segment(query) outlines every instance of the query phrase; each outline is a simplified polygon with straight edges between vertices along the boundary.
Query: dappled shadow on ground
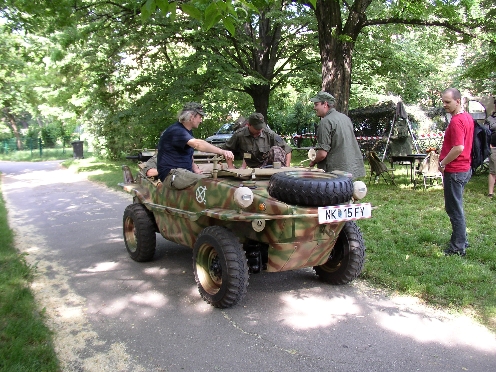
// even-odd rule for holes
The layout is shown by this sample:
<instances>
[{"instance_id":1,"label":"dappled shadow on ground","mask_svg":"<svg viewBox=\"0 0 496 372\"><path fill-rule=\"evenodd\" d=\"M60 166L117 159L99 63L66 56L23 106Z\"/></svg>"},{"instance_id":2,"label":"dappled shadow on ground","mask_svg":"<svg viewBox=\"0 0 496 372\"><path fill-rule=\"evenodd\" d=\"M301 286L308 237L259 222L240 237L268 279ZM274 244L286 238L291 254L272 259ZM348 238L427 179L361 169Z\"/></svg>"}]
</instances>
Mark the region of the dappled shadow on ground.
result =
<instances>
[{"instance_id":1,"label":"dappled shadow on ground","mask_svg":"<svg viewBox=\"0 0 496 372\"><path fill-rule=\"evenodd\" d=\"M134 370L131 365L142 364L144 370L170 369L199 370L198 365L207 370L245 370L246 365L255 361L259 370L326 370L359 371L467 370L478 371L496 370L496 336L468 317L451 314L424 306L415 298L394 296L370 287L360 279L347 286L332 286L319 282L311 269L252 275L246 296L236 307L222 310L211 307L200 298L193 276L191 249L158 238L157 251L152 263L136 263L129 258L122 237L122 212L131 201L129 196L111 192L82 180L71 182L51 182L38 175L40 181L35 184L35 172L27 182L23 175L11 176L4 188L11 211L11 221L16 227L18 248L28 253L28 261L38 269L33 286L38 300L45 309L51 326L57 334L57 352L66 365L91 370L104 366L116 370Z\"/></svg>"}]
</instances>

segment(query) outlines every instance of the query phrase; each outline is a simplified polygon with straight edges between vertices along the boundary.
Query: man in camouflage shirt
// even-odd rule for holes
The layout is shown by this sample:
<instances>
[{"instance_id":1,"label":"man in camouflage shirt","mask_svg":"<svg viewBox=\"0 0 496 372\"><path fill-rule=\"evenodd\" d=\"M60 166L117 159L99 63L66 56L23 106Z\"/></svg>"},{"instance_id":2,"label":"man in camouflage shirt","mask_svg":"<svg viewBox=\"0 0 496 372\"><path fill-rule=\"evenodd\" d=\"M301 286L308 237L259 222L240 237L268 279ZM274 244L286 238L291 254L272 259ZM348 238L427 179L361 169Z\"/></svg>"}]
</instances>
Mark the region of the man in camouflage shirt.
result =
<instances>
[{"instance_id":1,"label":"man in camouflage shirt","mask_svg":"<svg viewBox=\"0 0 496 372\"><path fill-rule=\"evenodd\" d=\"M243 157L243 163L241 168L251 167L256 168L272 165L273 162L280 161L282 166L289 166L291 161L291 147L278 135L267 128L262 114L258 113L253 113L248 120L248 125L236 131L233 135L222 147L232 151L240 151ZM229 168L234 168L233 160L226 159Z\"/></svg>"},{"instance_id":2,"label":"man in camouflage shirt","mask_svg":"<svg viewBox=\"0 0 496 372\"><path fill-rule=\"evenodd\" d=\"M147 177L156 177L158 176L157 163L157 153L155 153L145 164L142 169L144 173L145 173Z\"/></svg>"}]
</instances>

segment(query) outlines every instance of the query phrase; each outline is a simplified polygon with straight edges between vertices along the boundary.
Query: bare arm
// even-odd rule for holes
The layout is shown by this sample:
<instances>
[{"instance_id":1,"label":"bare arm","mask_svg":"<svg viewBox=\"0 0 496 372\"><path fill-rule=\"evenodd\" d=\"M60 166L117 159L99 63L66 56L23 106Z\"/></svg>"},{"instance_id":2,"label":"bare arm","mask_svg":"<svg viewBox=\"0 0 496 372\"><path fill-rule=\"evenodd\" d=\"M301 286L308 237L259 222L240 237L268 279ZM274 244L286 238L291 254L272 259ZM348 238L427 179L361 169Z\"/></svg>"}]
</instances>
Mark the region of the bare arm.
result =
<instances>
[{"instance_id":1,"label":"bare arm","mask_svg":"<svg viewBox=\"0 0 496 372\"><path fill-rule=\"evenodd\" d=\"M326 158L328 153L327 152L327 151L320 149L318 149L316 153L316 156L314 160L310 162L309 166L312 167L316 164L320 162Z\"/></svg>"},{"instance_id":2,"label":"bare arm","mask_svg":"<svg viewBox=\"0 0 496 372\"><path fill-rule=\"evenodd\" d=\"M196 150L206 152L212 153L224 156L226 160L226 161L235 159L234 158L234 154L230 151L221 149L203 140L194 138L187 142L188 145Z\"/></svg>"},{"instance_id":3,"label":"bare arm","mask_svg":"<svg viewBox=\"0 0 496 372\"><path fill-rule=\"evenodd\" d=\"M285 163L286 163L285 166L289 167L291 165L291 161L292 153L290 152L286 154Z\"/></svg>"}]
</instances>

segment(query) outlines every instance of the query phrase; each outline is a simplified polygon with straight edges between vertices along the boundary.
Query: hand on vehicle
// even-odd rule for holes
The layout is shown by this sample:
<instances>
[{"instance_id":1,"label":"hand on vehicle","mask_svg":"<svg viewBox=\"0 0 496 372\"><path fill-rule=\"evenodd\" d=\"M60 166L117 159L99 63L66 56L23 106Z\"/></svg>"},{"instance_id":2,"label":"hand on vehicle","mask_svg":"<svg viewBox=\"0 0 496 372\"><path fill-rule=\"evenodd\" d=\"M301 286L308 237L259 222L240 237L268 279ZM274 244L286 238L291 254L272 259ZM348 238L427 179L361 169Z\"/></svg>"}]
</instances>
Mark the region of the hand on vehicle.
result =
<instances>
[{"instance_id":1,"label":"hand on vehicle","mask_svg":"<svg viewBox=\"0 0 496 372\"><path fill-rule=\"evenodd\" d=\"M203 174L203 170L196 164L194 162L192 168L194 173L199 174Z\"/></svg>"},{"instance_id":2,"label":"hand on vehicle","mask_svg":"<svg viewBox=\"0 0 496 372\"><path fill-rule=\"evenodd\" d=\"M227 160L234 160L234 155L231 151L227 150L223 150L222 153L222 154L225 158Z\"/></svg>"}]
</instances>

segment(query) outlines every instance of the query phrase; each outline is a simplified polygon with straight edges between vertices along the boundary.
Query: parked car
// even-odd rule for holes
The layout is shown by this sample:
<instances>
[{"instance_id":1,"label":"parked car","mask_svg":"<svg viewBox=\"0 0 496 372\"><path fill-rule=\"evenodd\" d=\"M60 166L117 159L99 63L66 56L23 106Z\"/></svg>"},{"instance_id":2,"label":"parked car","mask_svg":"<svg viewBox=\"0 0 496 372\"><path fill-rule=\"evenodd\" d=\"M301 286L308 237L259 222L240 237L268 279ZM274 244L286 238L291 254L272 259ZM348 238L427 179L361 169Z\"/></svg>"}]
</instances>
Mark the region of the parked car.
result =
<instances>
[{"instance_id":1,"label":"parked car","mask_svg":"<svg viewBox=\"0 0 496 372\"><path fill-rule=\"evenodd\" d=\"M206 302L217 308L226 308L237 304L244 296L247 290L249 275L261 272L279 272L312 266L320 280L332 284L347 284L361 274L365 258L365 247L361 232L354 220L371 217L371 204L358 202L368 193L365 184L360 181L352 181L351 174L344 172L327 173L315 168L292 167L244 169L228 169L222 158L216 156L202 163L196 160L206 177L181 190L174 189L152 178L147 177L139 166L135 178L127 165L123 165L124 183L119 184L133 196L133 202L125 209L123 217L123 232L126 249L133 260L140 262L153 260L156 247L156 232L171 241L192 248L192 256L194 276L201 296Z\"/></svg>"},{"instance_id":2,"label":"parked car","mask_svg":"<svg viewBox=\"0 0 496 372\"><path fill-rule=\"evenodd\" d=\"M207 137L205 140L209 143L214 144L212 145L218 146L225 143L228 139L230 139L235 131L239 128L239 124L235 123L225 123L211 136Z\"/></svg>"}]
</instances>

